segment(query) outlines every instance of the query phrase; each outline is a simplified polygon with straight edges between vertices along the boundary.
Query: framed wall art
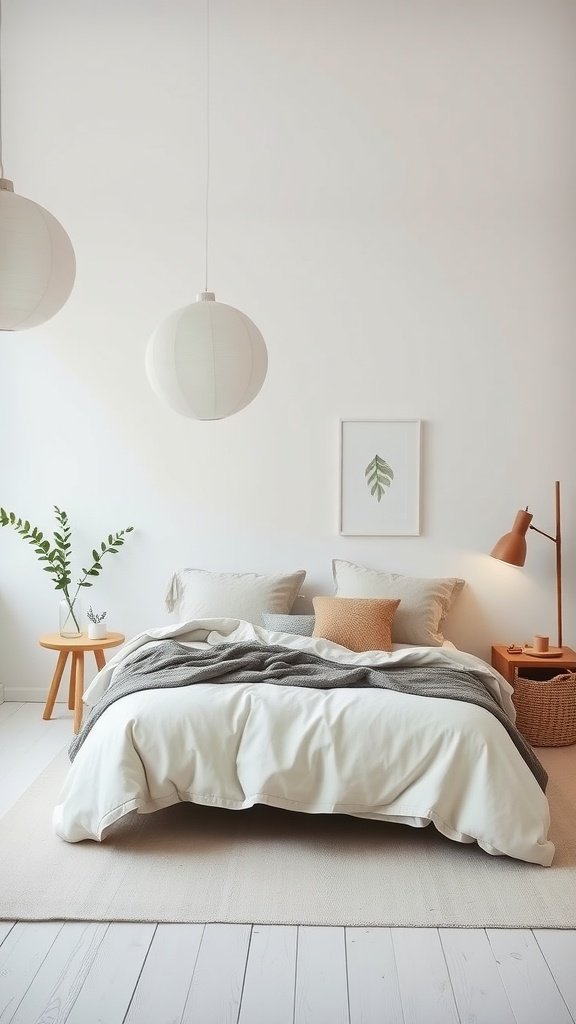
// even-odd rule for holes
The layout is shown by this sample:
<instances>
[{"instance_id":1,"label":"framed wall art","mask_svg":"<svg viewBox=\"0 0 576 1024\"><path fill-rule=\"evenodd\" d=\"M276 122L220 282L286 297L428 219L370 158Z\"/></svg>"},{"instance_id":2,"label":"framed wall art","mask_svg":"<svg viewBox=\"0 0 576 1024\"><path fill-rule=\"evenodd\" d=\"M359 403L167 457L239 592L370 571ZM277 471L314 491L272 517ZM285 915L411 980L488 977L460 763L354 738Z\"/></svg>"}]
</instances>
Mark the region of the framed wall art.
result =
<instances>
[{"instance_id":1,"label":"framed wall art","mask_svg":"<svg viewBox=\"0 0 576 1024\"><path fill-rule=\"evenodd\" d=\"M420 446L421 420L341 420L340 425L340 458L339 533L345 535L390 536L409 535L416 536L420 534Z\"/></svg>"}]
</instances>

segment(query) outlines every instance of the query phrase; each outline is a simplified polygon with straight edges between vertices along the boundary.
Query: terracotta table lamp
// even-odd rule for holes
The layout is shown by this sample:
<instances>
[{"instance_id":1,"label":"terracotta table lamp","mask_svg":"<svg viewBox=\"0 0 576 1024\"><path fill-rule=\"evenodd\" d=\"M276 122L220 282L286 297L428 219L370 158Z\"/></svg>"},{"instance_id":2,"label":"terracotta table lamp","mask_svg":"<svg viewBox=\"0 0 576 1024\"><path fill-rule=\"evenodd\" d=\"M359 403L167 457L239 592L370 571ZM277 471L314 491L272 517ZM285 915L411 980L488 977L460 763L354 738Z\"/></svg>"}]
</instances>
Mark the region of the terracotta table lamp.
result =
<instances>
[{"instance_id":1,"label":"terracotta table lamp","mask_svg":"<svg viewBox=\"0 0 576 1024\"><path fill-rule=\"evenodd\" d=\"M556 535L553 536L532 525L532 515L527 509L518 511L511 531L499 539L491 553L491 556L516 566L523 566L525 562L527 549L526 536L528 529L535 531L551 540L556 546L556 583L558 648L562 648L562 586L561 551L560 494L560 481L555 481L555 490Z\"/></svg>"}]
</instances>

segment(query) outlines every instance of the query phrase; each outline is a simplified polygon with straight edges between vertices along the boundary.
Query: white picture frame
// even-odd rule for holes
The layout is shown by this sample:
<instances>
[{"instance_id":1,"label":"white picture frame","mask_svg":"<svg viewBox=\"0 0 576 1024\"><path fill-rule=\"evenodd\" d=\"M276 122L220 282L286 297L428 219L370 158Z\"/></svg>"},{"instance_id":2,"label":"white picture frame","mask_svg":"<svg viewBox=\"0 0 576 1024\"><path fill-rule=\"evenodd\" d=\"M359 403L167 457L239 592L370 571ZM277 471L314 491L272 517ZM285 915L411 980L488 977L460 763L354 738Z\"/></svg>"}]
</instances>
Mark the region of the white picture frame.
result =
<instances>
[{"instance_id":1,"label":"white picture frame","mask_svg":"<svg viewBox=\"0 0 576 1024\"><path fill-rule=\"evenodd\" d=\"M396 420L355 420L340 420L339 529L340 535L359 536L420 536L420 471L421 421L416 419Z\"/></svg>"}]
</instances>

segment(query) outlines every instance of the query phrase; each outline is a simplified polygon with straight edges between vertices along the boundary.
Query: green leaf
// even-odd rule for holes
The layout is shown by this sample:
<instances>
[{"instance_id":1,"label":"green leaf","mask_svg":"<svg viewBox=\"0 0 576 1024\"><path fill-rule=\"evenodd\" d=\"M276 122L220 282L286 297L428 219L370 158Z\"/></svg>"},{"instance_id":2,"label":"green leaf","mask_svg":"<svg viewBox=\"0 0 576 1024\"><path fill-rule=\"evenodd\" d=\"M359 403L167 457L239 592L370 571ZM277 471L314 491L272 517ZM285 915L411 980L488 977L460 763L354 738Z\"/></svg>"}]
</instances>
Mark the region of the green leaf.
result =
<instances>
[{"instance_id":1,"label":"green leaf","mask_svg":"<svg viewBox=\"0 0 576 1024\"><path fill-rule=\"evenodd\" d=\"M98 562L99 556L98 551L97 553L96 549L93 549L92 552L92 557L94 562Z\"/></svg>"},{"instance_id":2,"label":"green leaf","mask_svg":"<svg viewBox=\"0 0 576 1024\"><path fill-rule=\"evenodd\" d=\"M104 541L102 541L101 544L101 550L103 553L106 549L106 545Z\"/></svg>"},{"instance_id":3,"label":"green leaf","mask_svg":"<svg viewBox=\"0 0 576 1024\"><path fill-rule=\"evenodd\" d=\"M376 454L365 469L365 475L368 488L369 487L371 496L376 498L379 503L386 492L384 488L389 488L394 477L393 470L383 458Z\"/></svg>"}]
</instances>

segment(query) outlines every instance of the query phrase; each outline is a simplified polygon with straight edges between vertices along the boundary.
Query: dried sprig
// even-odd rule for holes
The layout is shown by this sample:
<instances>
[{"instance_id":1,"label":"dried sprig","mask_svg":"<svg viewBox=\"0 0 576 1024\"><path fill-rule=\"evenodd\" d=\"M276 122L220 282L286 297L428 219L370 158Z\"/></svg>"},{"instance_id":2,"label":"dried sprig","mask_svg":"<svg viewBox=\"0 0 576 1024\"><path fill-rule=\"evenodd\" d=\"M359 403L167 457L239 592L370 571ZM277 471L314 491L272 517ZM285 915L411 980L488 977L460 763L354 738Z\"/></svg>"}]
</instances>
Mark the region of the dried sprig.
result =
<instances>
[{"instance_id":1,"label":"dried sprig","mask_svg":"<svg viewBox=\"0 0 576 1024\"><path fill-rule=\"evenodd\" d=\"M97 624L101 622L105 619L107 613L105 612L99 614L93 611L91 605L87 612L87 617L93 624Z\"/></svg>"}]
</instances>

